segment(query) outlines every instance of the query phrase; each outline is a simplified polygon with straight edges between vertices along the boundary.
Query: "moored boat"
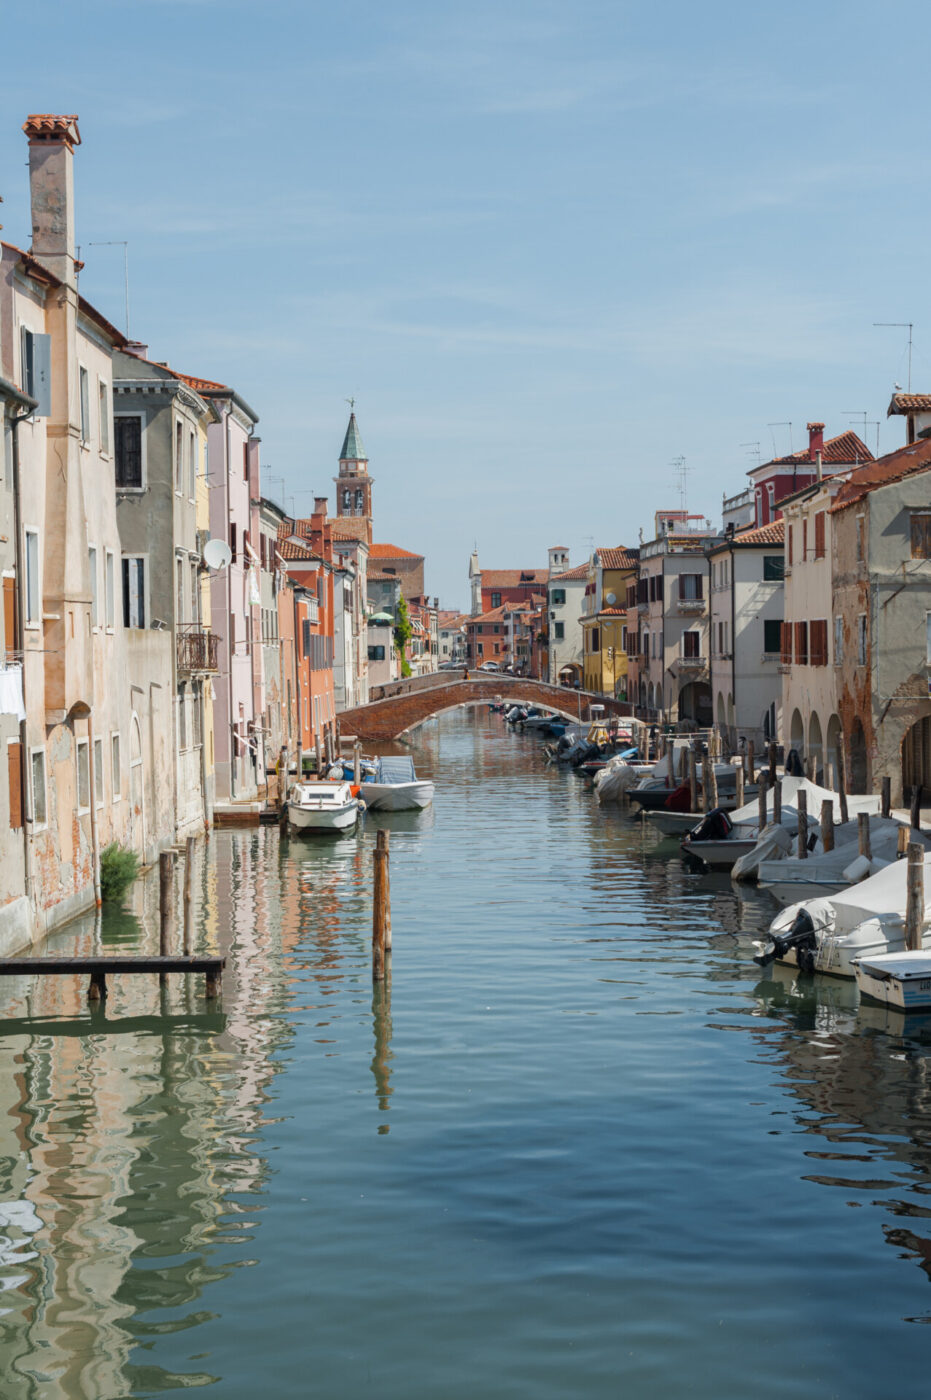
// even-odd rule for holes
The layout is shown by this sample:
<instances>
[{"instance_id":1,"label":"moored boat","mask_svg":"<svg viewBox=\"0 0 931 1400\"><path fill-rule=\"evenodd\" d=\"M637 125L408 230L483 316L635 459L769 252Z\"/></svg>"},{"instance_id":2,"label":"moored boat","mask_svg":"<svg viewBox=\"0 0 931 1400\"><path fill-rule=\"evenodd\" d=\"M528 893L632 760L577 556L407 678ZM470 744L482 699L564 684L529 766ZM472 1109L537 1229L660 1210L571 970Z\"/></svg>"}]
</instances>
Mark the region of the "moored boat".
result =
<instances>
[{"instance_id":1,"label":"moored boat","mask_svg":"<svg viewBox=\"0 0 931 1400\"><path fill-rule=\"evenodd\" d=\"M408 755L386 756L377 759L375 776L365 779L361 790L367 807L372 810L393 811L423 809L432 803L435 789L432 781L417 779L413 761Z\"/></svg>"},{"instance_id":2,"label":"moored boat","mask_svg":"<svg viewBox=\"0 0 931 1400\"><path fill-rule=\"evenodd\" d=\"M338 833L354 829L363 806L349 782L336 780L295 783L288 794L287 817L290 830L300 834Z\"/></svg>"}]
</instances>

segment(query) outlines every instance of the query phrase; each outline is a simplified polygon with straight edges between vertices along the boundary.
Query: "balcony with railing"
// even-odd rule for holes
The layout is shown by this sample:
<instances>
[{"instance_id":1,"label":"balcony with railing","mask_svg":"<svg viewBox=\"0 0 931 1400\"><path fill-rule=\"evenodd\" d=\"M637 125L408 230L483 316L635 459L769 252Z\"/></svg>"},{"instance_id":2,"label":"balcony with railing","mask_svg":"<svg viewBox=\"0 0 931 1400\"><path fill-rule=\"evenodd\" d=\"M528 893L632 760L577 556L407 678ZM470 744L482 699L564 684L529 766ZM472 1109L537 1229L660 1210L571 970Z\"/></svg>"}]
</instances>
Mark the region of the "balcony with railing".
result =
<instances>
[{"instance_id":1,"label":"balcony with railing","mask_svg":"<svg viewBox=\"0 0 931 1400\"><path fill-rule=\"evenodd\" d=\"M177 667L179 674L214 673L218 671L218 645L219 639L217 635L196 625L190 625L179 628L177 638Z\"/></svg>"}]
</instances>

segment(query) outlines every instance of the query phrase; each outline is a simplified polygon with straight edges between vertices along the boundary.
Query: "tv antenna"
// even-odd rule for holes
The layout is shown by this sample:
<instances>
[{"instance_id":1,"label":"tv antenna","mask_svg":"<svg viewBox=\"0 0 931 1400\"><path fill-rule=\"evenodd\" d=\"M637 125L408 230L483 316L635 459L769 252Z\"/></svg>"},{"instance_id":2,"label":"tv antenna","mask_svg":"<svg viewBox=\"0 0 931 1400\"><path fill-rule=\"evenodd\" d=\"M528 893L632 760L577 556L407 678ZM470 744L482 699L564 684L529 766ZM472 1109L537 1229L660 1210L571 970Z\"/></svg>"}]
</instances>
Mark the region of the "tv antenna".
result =
<instances>
[{"instance_id":1,"label":"tv antenna","mask_svg":"<svg viewBox=\"0 0 931 1400\"><path fill-rule=\"evenodd\" d=\"M119 246L123 247L124 269L124 285L126 337L130 340L130 306L128 260L128 240L106 240L92 242L87 246Z\"/></svg>"},{"instance_id":2,"label":"tv antenna","mask_svg":"<svg viewBox=\"0 0 931 1400\"><path fill-rule=\"evenodd\" d=\"M904 328L908 330L908 364L907 391L911 393L911 381L913 338L913 322L907 323L873 323L873 327L894 328Z\"/></svg>"},{"instance_id":3,"label":"tv antenna","mask_svg":"<svg viewBox=\"0 0 931 1400\"><path fill-rule=\"evenodd\" d=\"M774 458L778 456L775 437L772 429L777 426L786 426L789 428L790 456L793 451L792 426L791 420L781 420L783 421L771 422L767 424L770 430L773 444L773 452Z\"/></svg>"},{"instance_id":4,"label":"tv antenna","mask_svg":"<svg viewBox=\"0 0 931 1400\"><path fill-rule=\"evenodd\" d=\"M680 455L670 463L674 470L677 480L677 487L680 498L680 507L683 512L687 512L687 476L690 469L687 464L684 456Z\"/></svg>"},{"instance_id":5,"label":"tv antenna","mask_svg":"<svg viewBox=\"0 0 931 1400\"><path fill-rule=\"evenodd\" d=\"M761 463L761 445L759 440L751 442L747 442L739 444L742 448L755 452L758 467Z\"/></svg>"}]
</instances>

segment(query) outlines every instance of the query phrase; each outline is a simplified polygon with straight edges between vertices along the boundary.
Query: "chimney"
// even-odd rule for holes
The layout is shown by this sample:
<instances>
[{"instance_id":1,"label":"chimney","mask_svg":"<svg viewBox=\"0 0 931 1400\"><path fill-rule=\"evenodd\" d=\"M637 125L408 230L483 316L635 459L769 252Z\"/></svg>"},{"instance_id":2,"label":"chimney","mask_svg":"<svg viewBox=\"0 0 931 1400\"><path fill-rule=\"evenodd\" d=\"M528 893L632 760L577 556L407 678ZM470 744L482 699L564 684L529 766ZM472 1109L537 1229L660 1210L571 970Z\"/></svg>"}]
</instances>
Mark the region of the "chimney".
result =
<instances>
[{"instance_id":1,"label":"chimney","mask_svg":"<svg viewBox=\"0 0 931 1400\"><path fill-rule=\"evenodd\" d=\"M823 450L824 440L824 423L818 422L811 422L807 424L807 428L809 435L809 458L814 463L817 459L817 454Z\"/></svg>"},{"instance_id":2,"label":"chimney","mask_svg":"<svg viewBox=\"0 0 931 1400\"><path fill-rule=\"evenodd\" d=\"M314 516L322 515L326 517L328 506L328 497L323 497L315 496L314 501Z\"/></svg>"},{"instance_id":3,"label":"chimney","mask_svg":"<svg viewBox=\"0 0 931 1400\"><path fill-rule=\"evenodd\" d=\"M128 341L122 348L125 353L141 359L148 359L148 345L137 341Z\"/></svg>"},{"instance_id":4,"label":"chimney","mask_svg":"<svg viewBox=\"0 0 931 1400\"><path fill-rule=\"evenodd\" d=\"M32 240L31 252L63 283L72 287L76 284L73 179L73 150L80 140L77 115L34 114L29 116L23 126L29 145Z\"/></svg>"}]
</instances>

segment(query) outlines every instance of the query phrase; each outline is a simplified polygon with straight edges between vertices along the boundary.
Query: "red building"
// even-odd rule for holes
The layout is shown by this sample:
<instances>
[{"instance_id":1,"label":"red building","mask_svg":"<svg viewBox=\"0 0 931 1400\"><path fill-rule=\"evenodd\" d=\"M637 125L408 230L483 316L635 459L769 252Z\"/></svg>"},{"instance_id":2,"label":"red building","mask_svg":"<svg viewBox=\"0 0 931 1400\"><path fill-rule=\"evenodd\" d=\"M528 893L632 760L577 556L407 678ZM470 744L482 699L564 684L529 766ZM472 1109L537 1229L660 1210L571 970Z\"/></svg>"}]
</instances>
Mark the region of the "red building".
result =
<instances>
[{"instance_id":1,"label":"red building","mask_svg":"<svg viewBox=\"0 0 931 1400\"><path fill-rule=\"evenodd\" d=\"M332 532L326 516L327 498L317 498L311 518L286 523L280 527L278 550L293 588L286 591L291 595L294 612L293 621L296 703L302 755L314 753L318 739L322 742L325 730L336 718L333 674L335 621L334 604L334 565Z\"/></svg>"},{"instance_id":2,"label":"red building","mask_svg":"<svg viewBox=\"0 0 931 1400\"><path fill-rule=\"evenodd\" d=\"M823 422L812 422L807 425L809 440L808 447L784 457L775 458L749 471L754 498L754 522L756 528L769 524L779 516L778 504L782 499L808 486L817 479L819 472L818 460L820 455L822 476L874 461L873 456L855 432L849 430L825 442Z\"/></svg>"}]
</instances>

